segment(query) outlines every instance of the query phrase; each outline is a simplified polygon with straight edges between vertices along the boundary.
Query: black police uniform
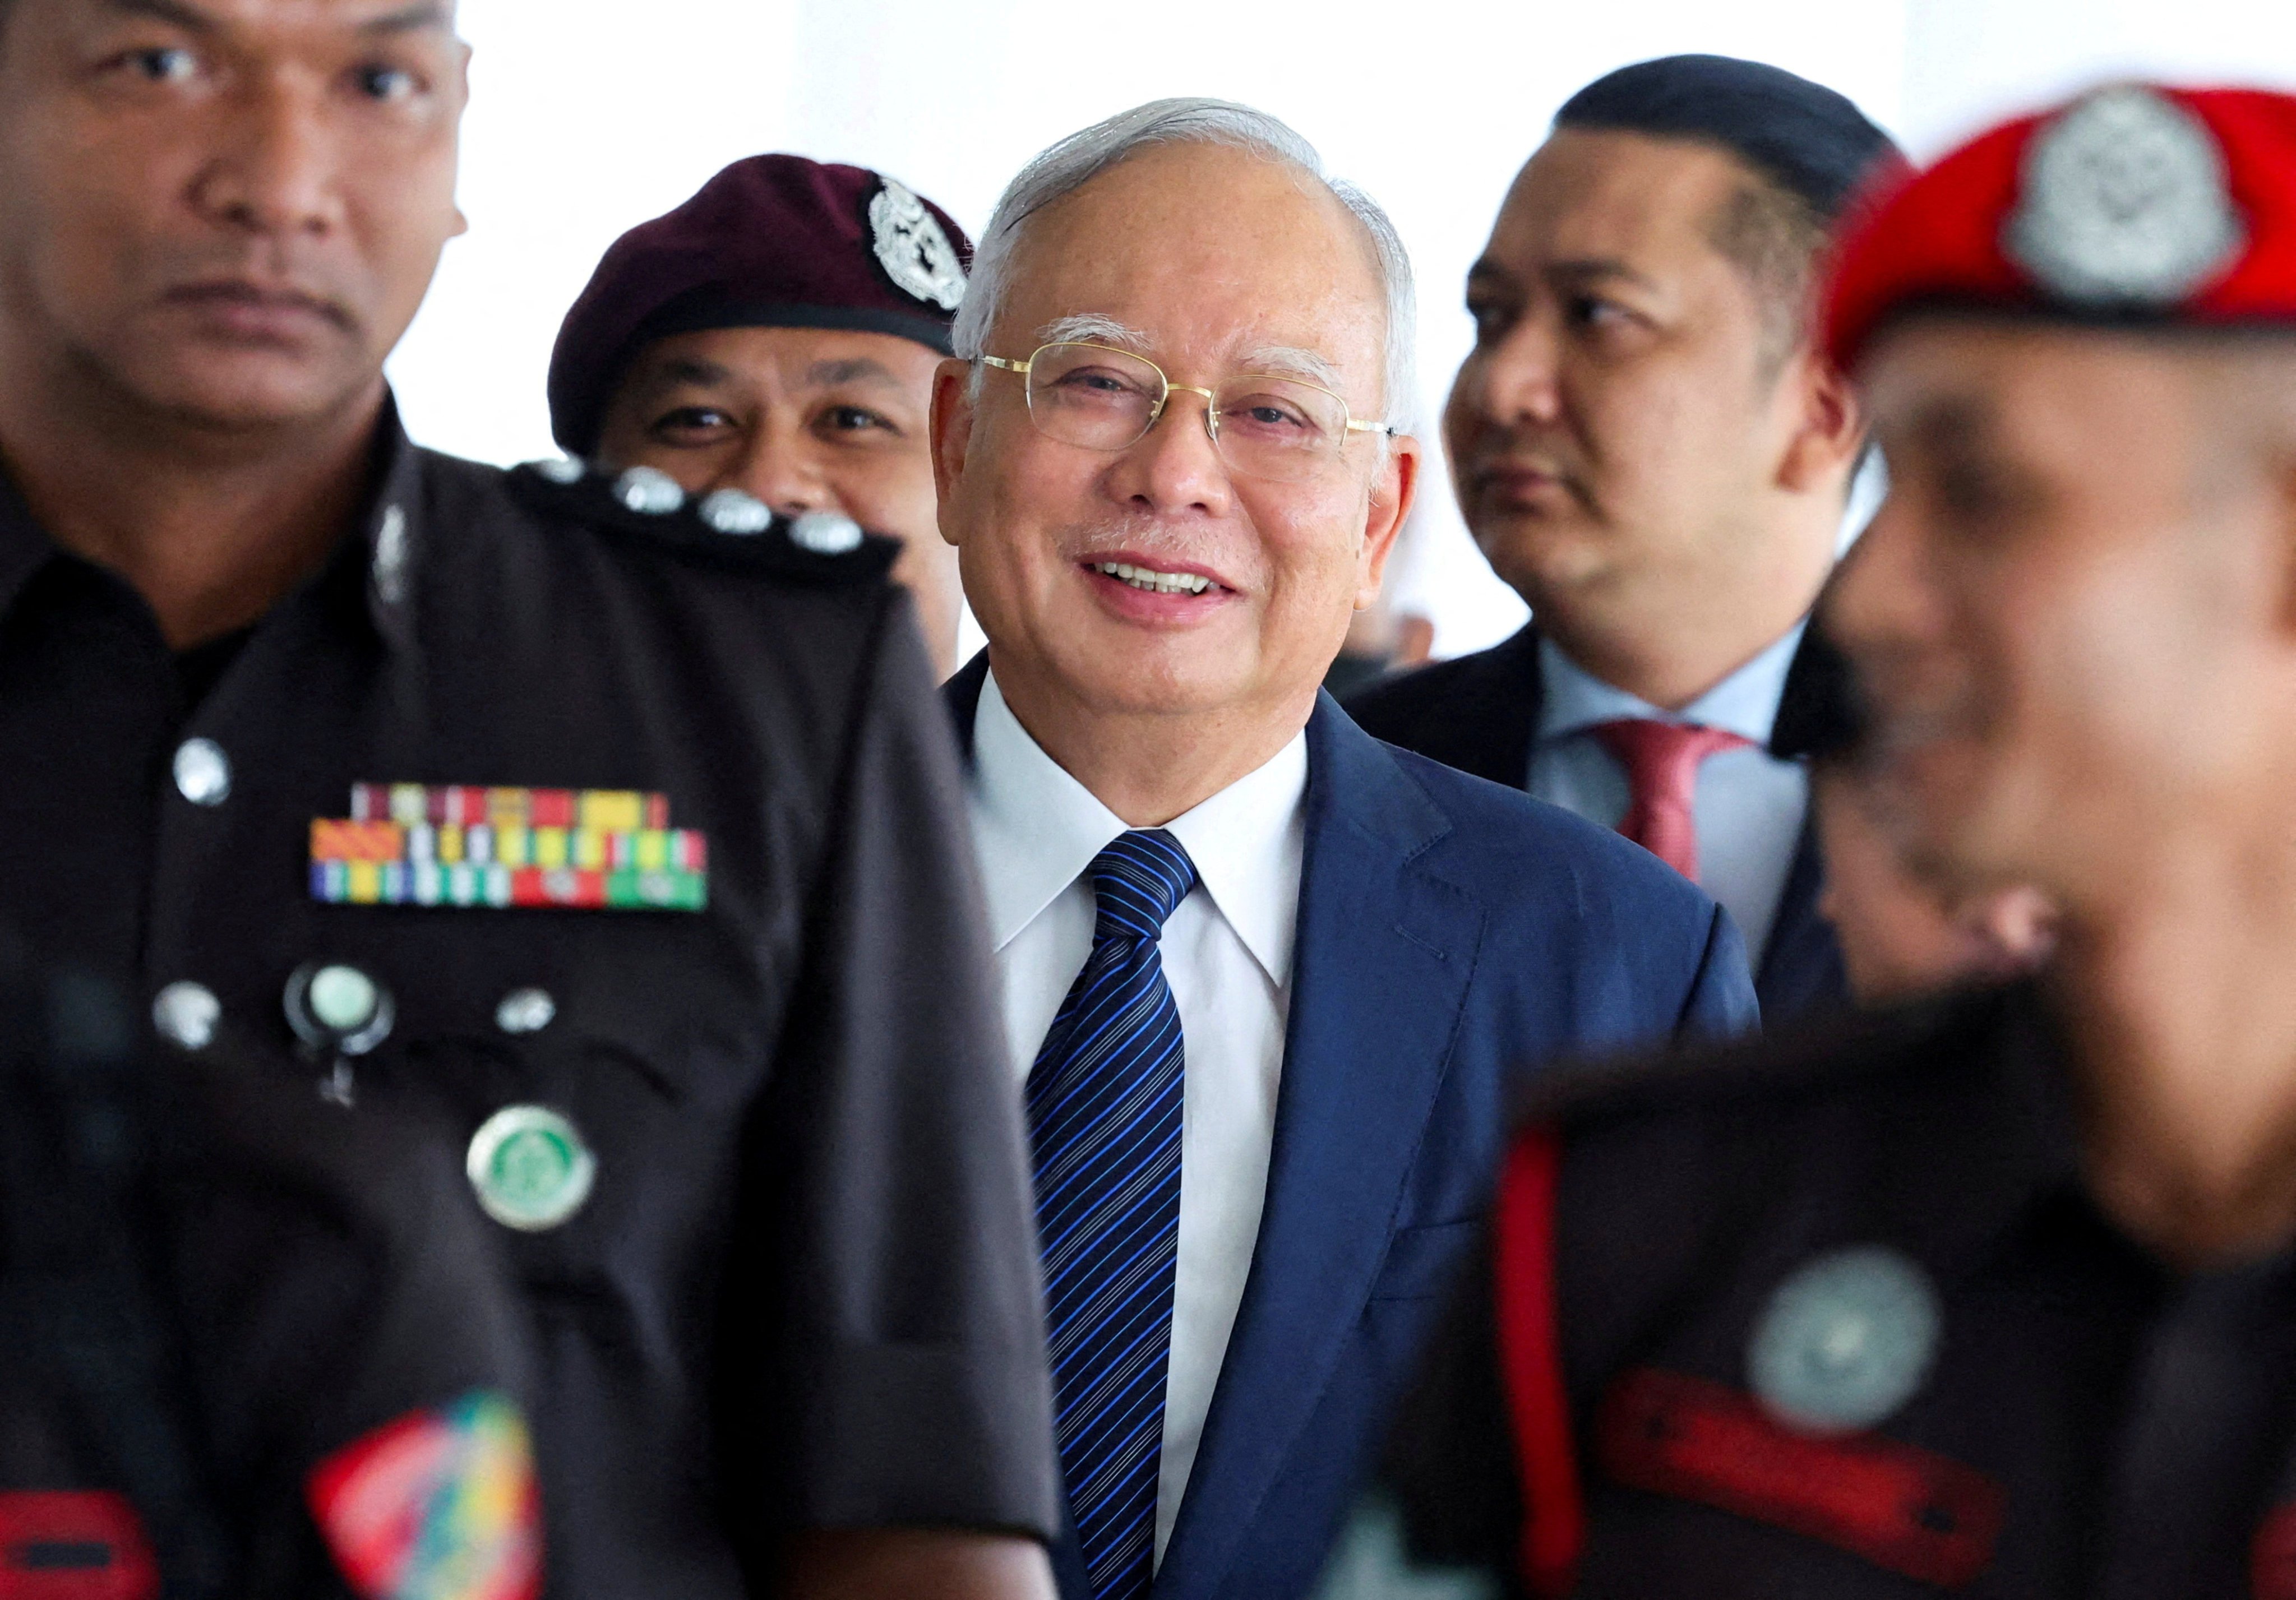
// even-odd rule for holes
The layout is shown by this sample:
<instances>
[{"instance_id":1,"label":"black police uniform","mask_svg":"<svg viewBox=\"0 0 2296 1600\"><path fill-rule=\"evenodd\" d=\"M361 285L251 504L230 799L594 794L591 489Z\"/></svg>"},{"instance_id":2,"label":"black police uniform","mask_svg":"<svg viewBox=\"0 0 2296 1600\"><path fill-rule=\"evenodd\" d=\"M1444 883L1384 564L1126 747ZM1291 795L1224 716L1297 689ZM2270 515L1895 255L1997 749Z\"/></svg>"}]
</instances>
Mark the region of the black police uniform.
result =
<instances>
[{"instance_id":1,"label":"black police uniform","mask_svg":"<svg viewBox=\"0 0 2296 1600\"><path fill-rule=\"evenodd\" d=\"M499 1576L535 1567L532 1466L517 1413L524 1383L524 1331L495 1249L423 1112L387 1095L348 1120L314 1095L276 1094L255 1054L222 1031L198 1055L169 1054L155 1071L127 997L84 972L29 960L12 931L0 927L0 1593L54 1600L129 1600L163 1579L171 1596L295 1600L353 1592L348 1578L430 1559ZM428 1482L390 1471L389 1439L472 1442L471 1420L493 1430L491 1448L463 1452L455 1481ZM488 1493L499 1516L440 1520L428 1497L458 1489ZM320 1481L355 1481L361 1515L313 1497ZM401 1525L372 1540L378 1507L404 1514Z\"/></svg>"},{"instance_id":2,"label":"black police uniform","mask_svg":"<svg viewBox=\"0 0 2296 1600\"><path fill-rule=\"evenodd\" d=\"M792 1527L928 1523L1049 1534L1057 1511L1025 1164L996 1029L953 756L885 540L820 554L775 529L721 533L687 510L631 511L604 481L498 472L413 448L390 414L381 422L368 509L323 570L241 638L176 658L142 600L118 578L55 548L12 492L0 505L0 740L15 770L0 792L0 906L82 962L130 976L193 1043L214 1015L268 1046L280 1095L398 1093L438 1097L471 1137L473 1197L489 1199L480 1138L504 1111L545 1113L562 1166L586 1168L554 1208L498 1230L532 1324L537 1431L554 1588L586 1596L740 1595L744 1569ZM324 903L313 869L314 821L351 816L355 784L633 792L666 797L671 825L707 839L705 909ZM351 1060L283 1014L315 960L356 972L391 1002L387 1034Z\"/></svg>"},{"instance_id":3,"label":"black police uniform","mask_svg":"<svg viewBox=\"0 0 2296 1600\"><path fill-rule=\"evenodd\" d=\"M2187 1275L2165 1267L2104 1218L2083 1185L2067 1060L2038 989L2022 985L1932 1004L1808 1038L1590 1082L1538 1112L1556 1131L1549 1350L1568 1402L1568 1481L1532 1448L1513 1409L1536 1388L1538 1309L1522 1293L1538 1276L1480 1275L1398 1431L1387 1474L1417 1562L1464 1564L1522 1594L1526 1518L1578 1551L1574 1594L1605 1596L2296 1596L2296 1252Z\"/></svg>"}]
</instances>

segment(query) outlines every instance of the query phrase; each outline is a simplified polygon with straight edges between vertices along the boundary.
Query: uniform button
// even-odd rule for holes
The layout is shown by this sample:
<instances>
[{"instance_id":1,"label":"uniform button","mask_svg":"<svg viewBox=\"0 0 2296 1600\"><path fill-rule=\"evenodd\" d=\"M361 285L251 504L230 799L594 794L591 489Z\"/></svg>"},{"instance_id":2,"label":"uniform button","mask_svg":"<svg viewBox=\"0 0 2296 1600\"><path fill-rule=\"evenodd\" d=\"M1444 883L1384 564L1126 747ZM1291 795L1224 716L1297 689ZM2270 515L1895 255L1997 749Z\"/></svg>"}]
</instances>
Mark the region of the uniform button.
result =
<instances>
[{"instance_id":1,"label":"uniform button","mask_svg":"<svg viewBox=\"0 0 2296 1600\"><path fill-rule=\"evenodd\" d=\"M168 983L157 993L152 1004L152 1021L158 1034L186 1051L200 1051L212 1042L220 1020L221 1009L217 995L204 986L188 980Z\"/></svg>"},{"instance_id":2,"label":"uniform button","mask_svg":"<svg viewBox=\"0 0 2296 1600\"><path fill-rule=\"evenodd\" d=\"M798 516L790 526L789 537L802 548L818 554L833 555L849 553L861 545L864 534L855 520L840 513L811 510Z\"/></svg>"},{"instance_id":3,"label":"uniform button","mask_svg":"<svg viewBox=\"0 0 2296 1600\"><path fill-rule=\"evenodd\" d=\"M375 979L357 967L340 963L308 963L291 975L283 999L287 1018L298 1037L315 1047L349 1055L364 1054L388 1037L395 1018L391 996Z\"/></svg>"},{"instance_id":4,"label":"uniform button","mask_svg":"<svg viewBox=\"0 0 2296 1600\"><path fill-rule=\"evenodd\" d=\"M696 512L708 525L719 533L736 536L756 535L764 532L772 523L773 513L762 501L741 489L727 488L713 491L700 502Z\"/></svg>"},{"instance_id":5,"label":"uniform button","mask_svg":"<svg viewBox=\"0 0 2296 1600\"><path fill-rule=\"evenodd\" d=\"M521 1231L537 1232L556 1227L572 1217L587 1200L594 1181L597 1161L577 1127L562 1113L537 1104L514 1104L497 1111L475 1132L466 1153L466 1175L483 1210L499 1224Z\"/></svg>"},{"instance_id":6,"label":"uniform button","mask_svg":"<svg viewBox=\"0 0 2296 1600\"><path fill-rule=\"evenodd\" d=\"M616 480L612 493L630 511L649 514L666 514L677 510L685 501L683 488L666 473L651 467L640 466L628 469Z\"/></svg>"},{"instance_id":7,"label":"uniform button","mask_svg":"<svg viewBox=\"0 0 2296 1600\"><path fill-rule=\"evenodd\" d=\"M549 1025L555 1016L555 1001L545 989L528 987L512 991L499 1002L495 1018L501 1030L512 1036L537 1033Z\"/></svg>"},{"instance_id":8,"label":"uniform button","mask_svg":"<svg viewBox=\"0 0 2296 1600\"><path fill-rule=\"evenodd\" d=\"M529 464L533 471L549 481L563 486L569 486L579 482L586 473L585 464L578 458L559 457L538 460Z\"/></svg>"},{"instance_id":9,"label":"uniform button","mask_svg":"<svg viewBox=\"0 0 2296 1600\"><path fill-rule=\"evenodd\" d=\"M206 807L220 806L229 796L232 780L229 760L219 745L207 737L193 737L180 744L173 758L173 775L180 793L192 803Z\"/></svg>"}]
</instances>

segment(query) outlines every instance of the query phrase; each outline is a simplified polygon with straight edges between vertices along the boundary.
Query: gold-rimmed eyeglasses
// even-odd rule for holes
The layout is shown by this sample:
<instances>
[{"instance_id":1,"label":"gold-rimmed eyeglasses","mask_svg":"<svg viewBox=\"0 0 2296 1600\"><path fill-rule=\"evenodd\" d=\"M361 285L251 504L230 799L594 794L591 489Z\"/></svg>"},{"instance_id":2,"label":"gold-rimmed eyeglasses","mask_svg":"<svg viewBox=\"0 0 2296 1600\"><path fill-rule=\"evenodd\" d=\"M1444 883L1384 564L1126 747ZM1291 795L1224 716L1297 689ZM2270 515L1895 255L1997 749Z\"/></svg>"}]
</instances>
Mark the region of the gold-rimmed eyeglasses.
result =
<instances>
[{"instance_id":1,"label":"gold-rimmed eyeglasses","mask_svg":"<svg viewBox=\"0 0 2296 1600\"><path fill-rule=\"evenodd\" d=\"M1044 344L1022 362L983 356L984 365L1023 377L1029 414L1037 431L1064 443L1110 453L1128 449L1152 431L1175 390L1205 398L1204 426L1223 464L1238 475L1283 481L1310 479L1337 462L1351 435L1364 431L1391 437L1398 431L1390 424L1353 418L1344 399L1327 388L1299 379L1263 374L1233 376L1211 389L1174 384L1156 364L1131 352L1093 343L1063 341Z\"/></svg>"}]
</instances>

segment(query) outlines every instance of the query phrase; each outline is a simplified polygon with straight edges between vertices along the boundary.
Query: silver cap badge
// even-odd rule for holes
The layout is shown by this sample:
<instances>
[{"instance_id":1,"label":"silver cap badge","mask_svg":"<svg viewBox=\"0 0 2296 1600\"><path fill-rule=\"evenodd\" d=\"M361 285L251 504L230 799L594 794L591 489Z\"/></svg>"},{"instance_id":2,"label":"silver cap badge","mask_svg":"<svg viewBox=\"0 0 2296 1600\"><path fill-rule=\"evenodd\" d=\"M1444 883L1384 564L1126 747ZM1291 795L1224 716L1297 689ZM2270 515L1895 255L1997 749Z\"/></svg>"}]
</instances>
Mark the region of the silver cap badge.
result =
<instances>
[{"instance_id":1,"label":"silver cap badge","mask_svg":"<svg viewBox=\"0 0 2296 1600\"><path fill-rule=\"evenodd\" d=\"M914 297L953 312L961 304L966 287L964 273L955 250L941 225L916 195L889 177L867 205L876 258L896 285Z\"/></svg>"},{"instance_id":2,"label":"silver cap badge","mask_svg":"<svg viewBox=\"0 0 2296 1600\"><path fill-rule=\"evenodd\" d=\"M2076 103L2035 136L2024 158L2020 201L2003 230L2003 250L2044 288L2062 299L2091 307L2166 307L2180 300L2227 267L2245 243L2245 231L2230 197L2224 158L2212 131L2188 109L2149 88L2126 84L2097 90Z\"/></svg>"},{"instance_id":3,"label":"silver cap badge","mask_svg":"<svg viewBox=\"0 0 2296 1600\"><path fill-rule=\"evenodd\" d=\"M1812 1433L1841 1433L1873 1426L1899 1409L1924 1383L1937 1350L1942 1319L1936 1292L1921 1268L1894 1249L1872 1244L1833 1251L1800 1268L1774 1292L1755 1329L1748 1357L1750 1383L1767 1409L1790 1426Z\"/></svg>"}]
</instances>

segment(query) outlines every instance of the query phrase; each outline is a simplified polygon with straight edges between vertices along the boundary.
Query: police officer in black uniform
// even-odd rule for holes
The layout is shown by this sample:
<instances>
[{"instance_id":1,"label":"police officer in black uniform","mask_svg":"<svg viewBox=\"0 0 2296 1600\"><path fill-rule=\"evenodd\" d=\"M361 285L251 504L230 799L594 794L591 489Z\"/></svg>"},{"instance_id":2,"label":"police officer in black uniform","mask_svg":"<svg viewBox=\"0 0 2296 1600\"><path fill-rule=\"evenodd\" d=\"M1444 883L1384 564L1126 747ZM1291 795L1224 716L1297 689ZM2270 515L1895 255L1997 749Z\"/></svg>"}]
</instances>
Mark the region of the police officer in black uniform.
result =
<instances>
[{"instance_id":1,"label":"police officer in black uniform","mask_svg":"<svg viewBox=\"0 0 2296 1600\"><path fill-rule=\"evenodd\" d=\"M733 1596L783 1579L794 1592L1027 1593L1056 1507L1025 1170L992 1014L951 756L905 600L882 578L891 550L837 519L787 524L739 495L694 504L657 475L591 478L572 464L507 474L419 451L400 431L381 372L459 219L451 196L465 57L448 10L378 0L173 0L167 7L11 0L0 70L0 735L12 770L0 799L0 907L59 951L138 989L175 1048L196 1055L234 1030L257 1046L266 1087L354 1121L419 1099L447 1107L472 1205L500 1239L529 1323L550 1582L578 1596Z\"/></svg>"},{"instance_id":2,"label":"police officer in black uniform","mask_svg":"<svg viewBox=\"0 0 2296 1600\"><path fill-rule=\"evenodd\" d=\"M1827 338L1864 385L1893 475L1892 497L1841 575L1830 615L1871 699L1874 780L1898 791L1916 849L1959 875L2034 882L2061 907L2062 942L2040 980L1931 1003L1823 1036L1587 1079L1538 1106L1508 1161L1488 1264L1395 1444L1389 1483L1410 1559L1478 1568L1490 1592L1603 1596L2280 1596L2296 1594L2296 940L2291 784L2296 752L2296 97L2120 83L1980 135L1885 201L1833 269Z\"/></svg>"}]
</instances>

